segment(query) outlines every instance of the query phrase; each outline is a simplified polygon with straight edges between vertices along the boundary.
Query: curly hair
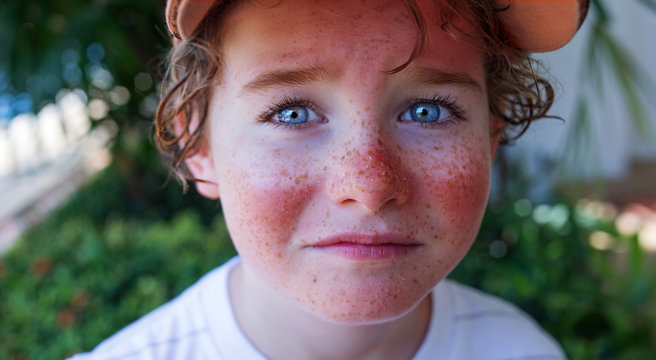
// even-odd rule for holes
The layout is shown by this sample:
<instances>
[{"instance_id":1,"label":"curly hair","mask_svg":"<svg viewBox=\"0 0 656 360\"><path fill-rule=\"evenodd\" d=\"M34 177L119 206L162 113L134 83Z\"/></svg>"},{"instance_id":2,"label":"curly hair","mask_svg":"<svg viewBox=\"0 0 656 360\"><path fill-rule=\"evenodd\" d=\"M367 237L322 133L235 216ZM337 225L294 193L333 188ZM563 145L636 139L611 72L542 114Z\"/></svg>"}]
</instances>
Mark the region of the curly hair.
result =
<instances>
[{"instance_id":1,"label":"curly hair","mask_svg":"<svg viewBox=\"0 0 656 360\"><path fill-rule=\"evenodd\" d=\"M488 100L490 113L504 121L501 137L503 144L522 136L533 121L545 117L554 100L554 91L550 82L536 73L534 67L541 66L529 53L521 49L513 36L502 24L497 15L508 8L495 8L489 0L442 0L443 6L439 21L441 28L452 36L469 41L478 46L484 55L484 67L487 77ZM162 97L155 118L155 140L159 150L170 158L172 170L186 187L185 180L202 181L191 176L183 161L199 152L205 144L203 138L211 88L220 80L222 65L221 56L217 50L217 38L221 30L222 19L239 3L245 0L217 0L197 30L191 38L175 42L170 51L161 89ZM426 22L415 0L401 0L417 26L417 39L414 49L404 63L387 73L395 73L404 69L421 53L428 36ZM480 29L479 37L470 35L451 21L457 16L463 19L475 28ZM198 124L190 124L193 114Z\"/></svg>"}]
</instances>

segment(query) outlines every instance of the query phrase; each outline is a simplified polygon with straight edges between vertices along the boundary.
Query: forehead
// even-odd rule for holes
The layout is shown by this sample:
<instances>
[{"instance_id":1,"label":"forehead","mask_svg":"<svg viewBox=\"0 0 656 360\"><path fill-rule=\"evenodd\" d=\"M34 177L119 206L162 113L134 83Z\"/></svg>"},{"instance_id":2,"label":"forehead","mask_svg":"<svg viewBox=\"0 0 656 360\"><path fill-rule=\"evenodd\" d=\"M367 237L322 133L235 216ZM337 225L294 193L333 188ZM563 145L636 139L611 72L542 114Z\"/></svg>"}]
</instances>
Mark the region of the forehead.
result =
<instances>
[{"instance_id":1,"label":"forehead","mask_svg":"<svg viewBox=\"0 0 656 360\"><path fill-rule=\"evenodd\" d=\"M383 71L393 69L405 62L415 48L419 33L417 23L412 14L400 1L332 0L261 0L252 2L248 1L232 11L225 21L224 30L220 40L222 53L232 55L238 54L240 68L277 67L291 65L301 66L320 63L339 70L346 62L370 69L373 65ZM418 13L425 19L427 40L421 55L413 62L413 66L436 67L451 71L482 75L482 52L470 41L476 37L477 30L461 19L455 18L451 19L455 28L468 36L456 36L441 29L440 13L443 9L437 0L417 0Z\"/></svg>"}]
</instances>

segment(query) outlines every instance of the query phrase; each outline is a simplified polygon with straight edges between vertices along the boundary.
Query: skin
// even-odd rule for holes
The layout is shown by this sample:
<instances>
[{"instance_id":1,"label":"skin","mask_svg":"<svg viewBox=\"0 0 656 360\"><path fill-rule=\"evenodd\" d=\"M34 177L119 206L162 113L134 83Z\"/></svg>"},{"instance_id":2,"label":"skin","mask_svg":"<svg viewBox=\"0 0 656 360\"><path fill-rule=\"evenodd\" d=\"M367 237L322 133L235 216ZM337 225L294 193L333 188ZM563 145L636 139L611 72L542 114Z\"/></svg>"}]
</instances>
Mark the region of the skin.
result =
<instances>
[{"instance_id":1,"label":"skin","mask_svg":"<svg viewBox=\"0 0 656 360\"><path fill-rule=\"evenodd\" d=\"M397 75L385 72L400 65L412 51L417 34L416 25L402 5L381 6L362 1L318 1L286 0L273 7L266 0L238 7L229 15L219 43L224 63L222 78L214 89L208 115L207 147L186 162L195 177L208 181L196 185L204 196L220 199L231 237L244 262L231 273L231 295L237 319L246 335L269 359L299 358L411 358L422 342L430 316L430 290L455 267L471 246L479 227L488 196L491 162L499 140L491 131L500 122L489 114L481 53L469 42L460 41L442 31L437 23L428 21L429 41L423 54ZM315 246L328 237L348 233L372 235L392 234L415 244L399 256L380 259L351 259ZM275 115L262 121L259 116L285 97L301 98L313 108L310 123L297 129L275 124ZM449 98L462 113L462 120L443 106L444 120L432 127L401 119L417 98ZM273 82L254 87L247 85L267 72L319 68L324 70L317 78L297 84ZM450 80L425 83L421 68L451 74ZM432 1L418 1L424 18L436 18L439 10ZM464 22L454 21L466 30Z\"/></svg>"}]
</instances>

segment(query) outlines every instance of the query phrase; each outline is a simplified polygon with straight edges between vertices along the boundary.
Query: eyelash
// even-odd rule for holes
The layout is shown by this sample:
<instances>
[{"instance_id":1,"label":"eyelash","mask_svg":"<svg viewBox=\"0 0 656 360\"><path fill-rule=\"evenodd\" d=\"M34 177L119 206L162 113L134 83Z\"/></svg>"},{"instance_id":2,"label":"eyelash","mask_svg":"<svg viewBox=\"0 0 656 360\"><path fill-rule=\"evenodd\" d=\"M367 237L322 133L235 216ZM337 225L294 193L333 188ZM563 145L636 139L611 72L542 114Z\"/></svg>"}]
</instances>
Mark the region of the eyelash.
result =
<instances>
[{"instance_id":1,"label":"eyelash","mask_svg":"<svg viewBox=\"0 0 656 360\"><path fill-rule=\"evenodd\" d=\"M442 107L451 113L451 118L441 121L433 123L414 123L415 126L419 126L427 128L446 127L452 126L458 122L467 120L468 116L464 109L460 106L457 103L450 95L445 96L434 96L414 98L406 102L404 109L399 117L413 105L421 102L432 103Z\"/></svg>"},{"instance_id":2,"label":"eyelash","mask_svg":"<svg viewBox=\"0 0 656 360\"><path fill-rule=\"evenodd\" d=\"M281 127L294 130L300 130L312 124L313 123L307 123L289 124L281 123L271 120L275 115L286 108L297 106L304 107L316 112L316 107L309 99L292 96L293 97L284 97L268 106L267 110L262 113L257 117L258 121L274 127Z\"/></svg>"},{"instance_id":3,"label":"eyelash","mask_svg":"<svg viewBox=\"0 0 656 360\"><path fill-rule=\"evenodd\" d=\"M285 97L275 102L268 106L267 110L257 116L259 122L265 123L271 126L295 130L300 130L308 126L312 125L312 123L287 124L270 120L278 113L287 108L295 106L305 107L316 112L316 107L309 99L293 96L291 97ZM404 113L413 104L423 102L432 103L442 107L451 113L451 118L439 122L431 123L416 123L415 125L427 128L444 127L451 126L460 121L465 121L468 117L466 113L457 103L452 97L448 96L435 96L414 98L406 102Z\"/></svg>"}]
</instances>

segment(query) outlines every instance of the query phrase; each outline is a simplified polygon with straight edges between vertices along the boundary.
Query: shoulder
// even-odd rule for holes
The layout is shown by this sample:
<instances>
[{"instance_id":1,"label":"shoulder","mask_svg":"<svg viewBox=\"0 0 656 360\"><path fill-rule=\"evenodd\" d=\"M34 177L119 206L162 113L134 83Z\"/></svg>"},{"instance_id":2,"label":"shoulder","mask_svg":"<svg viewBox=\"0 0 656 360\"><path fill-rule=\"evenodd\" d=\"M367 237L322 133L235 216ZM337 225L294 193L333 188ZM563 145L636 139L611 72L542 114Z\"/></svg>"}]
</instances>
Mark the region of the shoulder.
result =
<instances>
[{"instance_id":1,"label":"shoulder","mask_svg":"<svg viewBox=\"0 0 656 360\"><path fill-rule=\"evenodd\" d=\"M101 343L90 353L75 355L72 360L146 359L192 359L218 358L210 355L216 353L215 345L212 341L211 329L207 319L204 302L210 292L215 293L211 296L222 296L227 297L227 293L221 294L223 287L227 287L227 274L234 265L235 259L203 276L200 280L174 299L149 313Z\"/></svg>"},{"instance_id":2,"label":"shoulder","mask_svg":"<svg viewBox=\"0 0 656 360\"><path fill-rule=\"evenodd\" d=\"M456 359L514 360L526 359L537 360L561 360L566 358L557 342L529 316L517 307L504 300L450 280L444 280L435 289L433 293L434 301L434 312L430 327L442 325L449 318L451 335L449 346L451 358Z\"/></svg>"}]
</instances>

